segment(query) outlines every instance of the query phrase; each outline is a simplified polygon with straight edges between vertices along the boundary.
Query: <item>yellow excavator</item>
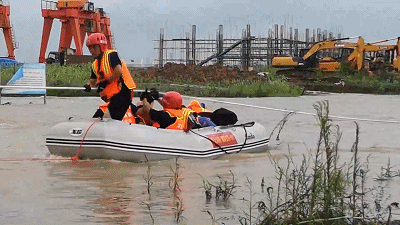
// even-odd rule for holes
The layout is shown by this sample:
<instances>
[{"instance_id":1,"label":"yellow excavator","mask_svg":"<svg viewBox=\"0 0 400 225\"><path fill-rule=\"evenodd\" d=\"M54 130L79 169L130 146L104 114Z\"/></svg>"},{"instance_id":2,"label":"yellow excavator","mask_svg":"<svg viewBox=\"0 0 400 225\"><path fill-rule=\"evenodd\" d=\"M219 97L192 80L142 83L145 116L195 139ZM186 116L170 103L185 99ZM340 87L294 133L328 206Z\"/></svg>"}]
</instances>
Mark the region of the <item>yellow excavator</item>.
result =
<instances>
[{"instance_id":1,"label":"yellow excavator","mask_svg":"<svg viewBox=\"0 0 400 225\"><path fill-rule=\"evenodd\" d=\"M399 37L396 45L379 45L380 43L387 42L394 39L383 40L369 43L365 43L363 37L358 37L357 43L341 42L350 38L346 38L322 41L315 44L309 49L307 49L302 57L278 56L273 58L272 62L272 66L278 69L277 74L284 75L288 77L300 77L304 80L312 80L318 70L324 73L335 72L339 72L342 62L350 62L352 70L359 72L365 72L370 75L375 75L384 69L395 69L400 75L400 41Z\"/></svg>"},{"instance_id":2,"label":"yellow excavator","mask_svg":"<svg viewBox=\"0 0 400 225\"><path fill-rule=\"evenodd\" d=\"M336 39L330 40L326 40L315 44L308 49L303 50L304 54L302 57L281 56L277 56L272 59L272 67L278 68L277 74L284 75L291 77L301 77L305 79L311 79L312 76L316 74L317 71L326 72L334 72L339 70L341 65L341 61L347 61L350 54L352 54L357 46L357 43L344 42L342 41L352 39L355 37L347 37L345 38Z\"/></svg>"},{"instance_id":3,"label":"yellow excavator","mask_svg":"<svg viewBox=\"0 0 400 225\"><path fill-rule=\"evenodd\" d=\"M360 37L357 43L355 50L349 55L348 59L352 64L355 70L359 72L364 72L370 76L377 75L384 70L394 70L400 73L400 54L399 50L400 44L400 38L389 39L370 43L364 43L364 39ZM397 39L397 43L394 45L379 45L379 43L391 41Z\"/></svg>"},{"instance_id":4,"label":"yellow excavator","mask_svg":"<svg viewBox=\"0 0 400 225\"><path fill-rule=\"evenodd\" d=\"M392 63L392 66L394 70L398 73L398 78L400 78L400 36L397 41L397 43L395 47L394 47L396 52L396 56Z\"/></svg>"}]
</instances>

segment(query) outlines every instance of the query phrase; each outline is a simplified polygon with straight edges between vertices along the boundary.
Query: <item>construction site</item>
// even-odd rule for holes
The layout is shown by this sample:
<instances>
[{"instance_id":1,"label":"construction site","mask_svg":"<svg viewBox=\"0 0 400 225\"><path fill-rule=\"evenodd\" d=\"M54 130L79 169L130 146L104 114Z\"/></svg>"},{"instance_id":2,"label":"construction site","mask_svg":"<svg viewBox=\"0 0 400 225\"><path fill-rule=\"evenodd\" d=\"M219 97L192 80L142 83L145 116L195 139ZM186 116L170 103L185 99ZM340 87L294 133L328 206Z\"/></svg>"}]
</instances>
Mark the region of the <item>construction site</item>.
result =
<instances>
[{"instance_id":1,"label":"construction site","mask_svg":"<svg viewBox=\"0 0 400 225\"><path fill-rule=\"evenodd\" d=\"M272 67L277 69L277 73L288 77L294 81L298 78L302 80L313 80L318 72L326 74L340 71L342 63L349 63L352 70L372 76L390 70L399 71L399 41L395 44L390 45L386 43L397 38L366 43L362 37L344 37L341 33L325 30L308 28L304 31L285 25L274 24L267 32L266 36L252 34L251 24L248 24L242 31L241 37L235 38L227 38L223 25L219 25L215 35L208 39L198 39L196 25L191 25L191 31L186 33L186 38L164 38L164 29L160 30L158 39L154 40L158 57L152 61L156 62L151 67L138 71L144 76L163 76L171 79L182 76L189 76L194 79L203 81L213 79L221 79L221 77L247 78L255 76L255 71L263 67ZM94 59L89 55L83 55L83 49L86 37L93 33L102 33L106 36L108 49L114 49L114 43L110 18L103 8L96 8L94 3L87 0L61 0L55 1L41 0L41 10L43 19L42 36L38 61L40 63L67 65L89 63ZM17 46L12 29L10 18L10 6L8 2L0 1L0 25L3 31L8 53L5 59L15 60L15 50ZM61 27L58 49L47 51L50 34L54 20L59 20ZM76 48L71 48L73 42Z\"/></svg>"},{"instance_id":2,"label":"construction site","mask_svg":"<svg viewBox=\"0 0 400 225\"><path fill-rule=\"evenodd\" d=\"M282 25L275 24L273 28L267 31L268 36L264 37L259 35L255 36L251 33L251 26L249 23L242 31L242 36L238 38L226 38L223 25L219 25L215 37L217 38L203 39L197 39L196 35L197 33L196 25L192 25L192 31L186 33L187 38L180 38L164 39L164 29L160 29L160 36L157 42L158 59L156 59L157 64L160 68L167 63L172 63L190 65L197 65L199 66L217 64L237 67L243 70L265 66L271 66L273 57L279 55L290 55L296 57L301 56L301 51L308 48L317 42L330 39L341 38L342 34L338 33L336 37L334 33L319 29L307 29L303 32L293 28Z\"/></svg>"}]
</instances>

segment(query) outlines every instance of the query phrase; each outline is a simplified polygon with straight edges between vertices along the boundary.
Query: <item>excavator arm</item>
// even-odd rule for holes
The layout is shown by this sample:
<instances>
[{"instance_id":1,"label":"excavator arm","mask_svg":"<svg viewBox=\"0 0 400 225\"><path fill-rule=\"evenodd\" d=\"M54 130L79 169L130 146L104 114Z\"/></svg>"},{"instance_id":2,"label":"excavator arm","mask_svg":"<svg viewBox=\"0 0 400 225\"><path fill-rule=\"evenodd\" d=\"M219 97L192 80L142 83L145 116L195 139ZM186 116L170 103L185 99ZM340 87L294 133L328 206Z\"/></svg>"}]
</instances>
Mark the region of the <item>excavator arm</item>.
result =
<instances>
[{"instance_id":1,"label":"excavator arm","mask_svg":"<svg viewBox=\"0 0 400 225\"><path fill-rule=\"evenodd\" d=\"M343 40L347 40L352 38L350 37L345 37L347 38L342 38L330 40L328 40L314 44L307 52L303 57L303 60L307 60L318 52L325 49L345 48L350 47L355 47L354 44L341 42Z\"/></svg>"},{"instance_id":2,"label":"excavator arm","mask_svg":"<svg viewBox=\"0 0 400 225\"><path fill-rule=\"evenodd\" d=\"M386 42L394 39L392 39L382 40L369 43L364 43L364 39L360 37L357 43L357 45L354 51L349 55L348 59L357 70L359 72L365 70L370 72L372 71L369 71L371 66L367 64L366 65L365 54L366 52L370 52L391 51L395 51L396 53L396 57L397 58L393 59L392 66L396 71L400 71L400 60L399 54L400 38L397 38L397 44L395 45L377 45L375 44ZM367 62L370 64L374 64L374 62Z\"/></svg>"},{"instance_id":3,"label":"excavator arm","mask_svg":"<svg viewBox=\"0 0 400 225\"><path fill-rule=\"evenodd\" d=\"M395 71L396 70L398 73L400 77L400 37L398 37L397 43L395 47L396 54L396 58L393 61L392 65Z\"/></svg>"}]
</instances>

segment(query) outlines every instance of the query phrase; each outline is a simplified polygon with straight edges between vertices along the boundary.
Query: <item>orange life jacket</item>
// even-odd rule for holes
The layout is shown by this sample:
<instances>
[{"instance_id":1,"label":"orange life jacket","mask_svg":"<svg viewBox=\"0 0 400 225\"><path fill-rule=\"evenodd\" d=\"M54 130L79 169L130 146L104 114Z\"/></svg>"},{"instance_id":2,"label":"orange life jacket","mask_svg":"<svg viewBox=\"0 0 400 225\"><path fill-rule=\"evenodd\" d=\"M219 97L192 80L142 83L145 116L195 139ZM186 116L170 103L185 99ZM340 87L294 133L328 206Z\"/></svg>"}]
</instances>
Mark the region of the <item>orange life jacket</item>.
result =
<instances>
[{"instance_id":1,"label":"orange life jacket","mask_svg":"<svg viewBox=\"0 0 400 225\"><path fill-rule=\"evenodd\" d=\"M123 121L130 124L136 124L136 119L131 110L131 108L128 108L122 120ZM109 102L107 102L102 104L98 107L103 111L104 114L108 108Z\"/></svg>"},{"instance_id":2,"label":"orange life jacket","mask_svg":"<svg viewBox=\"0 0 400 225\"><path fill-rule=\"evenodd\" d=\"M211 111L201 106L199 102L196 100L192 100L187 107L188 108L196 112L197 113L205 112L209 112Z\"/></svg>"},{"instance_id":3,"label":"orange life jacket","mask_svg":"<svg viewBox=\"0 0 400 225\"><path fill-rule=\"evenodd\" d=\"M103 55L100 63L97 58L92 64L92 68L97 77L97 83L107 79L112 75L114 70L110 65L110 59L109 54L116 51L114 50L106 50ZM119 78L118 80L114 81L107 85L105 89L100 93L100 96L108 101L111 97L120 92L122 87L121 83ZM122 72L122 79L125 84L128 88L128 89L132 90L137 87L129 70L124 61L121 60ZM101 72L105 75L101 77ZM99 62L100 64L100 71L99 68Z\"/></svg>"},{"instance_id":4,"label":"orange life jacket","mask_svg":"<svg viewBox=\"0 0 400 225\"><path fill-rule=\"evenodd\" d=\"M134 124L136 123L136 119L131 110L131 108L128 108L128 109L125 114L122 120L123 121L130 124Z\"/></svg>"},{"instance_id":5,"label":"orange life jacket","mask_svg":"<svg viewBox=\"0 0 400 225\"><path fill-rule=\"evenodd\" d=\"M164 111L168 113L171 117L175 117L177 118L175 122L167 127L166 128L166 129L183 130L187 130L189 126L188 125L188 118L190 114L190 113L195 112L185 107L180 108L182 109L164 109Z\"/></svg>"}]
</instances>

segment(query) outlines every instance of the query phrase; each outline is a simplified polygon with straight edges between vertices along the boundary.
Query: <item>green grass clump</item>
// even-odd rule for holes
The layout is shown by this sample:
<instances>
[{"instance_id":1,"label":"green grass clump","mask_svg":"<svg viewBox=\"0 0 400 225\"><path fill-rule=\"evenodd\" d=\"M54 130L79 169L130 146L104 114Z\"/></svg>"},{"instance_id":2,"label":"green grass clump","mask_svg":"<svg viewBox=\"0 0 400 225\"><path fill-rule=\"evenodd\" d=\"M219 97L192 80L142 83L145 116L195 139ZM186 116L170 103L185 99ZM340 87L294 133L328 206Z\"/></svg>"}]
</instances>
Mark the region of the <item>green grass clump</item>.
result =
<instances>
[{"instance_id":1,"label":"green grass clump","mask_svg":"<svg viewBox=\"0 0 400 225\"><path fill-rule=\"evenodd\" d=\"M6 85L7 83L12 77L15 73L19 69L21 65L17 64L19 65L5 66L1 66L1 85Z\"/></svg>"},{"instance_id":2,"label":"green grass clump","mask_svg":"<svg viewBox=\"0 0 400 225\"><path fill-rule=\"evenodd\" d=\"M291 84L283 82L277 78L272 76L262 77L258 80L246 80L246 77L241 80L223 80L204 82L195 81L189 77L177 76L175 80L167 80L159 76L155 77L145 76L141 76L135 69L130 71L137 85L137 89L141 90L147 88L156 88L162 92L174 90L179 92L184 95L207 97L255 97L278 96L296 96L301 95L302 91L301 87ZM46 66L47 86L62 87L80 87L84 85L90 77L91 71L91 64L63 66L52 64ZM94 91L88 93L83 91L63 90L48 90L46 95L63 96L97 96L98 94ZM3 76L4 85L11 77L14 73L9 69L3 69L8 76Z\"/></svg>"},{"instance_id":3,"label":"green grass clump","mask_svg":"<svg viewBox=\"0 0 400 225\"><path fill-rule=\"evenodd\" d=\"M305 89L310 90L337 92L387 94L400 94L400 82L397 78L398 74L392 71L387 70L383 70L374 76L354 72L350 64L343 63L340 72L327 74L319 73L316 76L322 81L304 86L287 82L287 78L276 74L277 69L269 67L260 67L251 77L247 77L249 74L244 73L238 76L233 76L229 72L240 74L237 70L224 70L227 74L227 79L220 77L216 78L211 75L206 75L207 68L202 69L191 67L186 68L187 74L181 73L171 76L171 74L164 74L170 77L164 77L162 70L153 70L148 73L131 68L131 73L137 85L137 89L141 90L147 88L156 88L163 92L174 90L186 95L206 97L275 97L298 96L303 94ZM54 64L46 65L47 86L62 87L80 87L84 85L90 77L91 69L91 63L83 65L76 65L62 66ZM98 96L94 90L90 93L81 91L63 90L48 90L46 95L63 96ZM4 85L8 82L21 65L1 67L1 84ZM323 80L330 77L341 79L346 85L340 88L331 82L324 82ZM173 74L177 73L172 71Z\"/></svg>"},{"instance_id":4,"label":"green grass clump","mask_svg":"<svg viewBox=\"0 0 400 225\"><path fill-rule=\"evenodd\" d=\"M350 218L361 218L366 215L362 212L365 203L360 200L360 196L365 196L365 189L360 188L360 182L365 182L365 174L361 177L361 171L365 171L365 165L361 165L357 156L358 136L358 125L356 139L352 149L354 155L349 164L339 164L338 146L342 134L338 126L334 126L329 116L329 103L325 101L314 103L314 108L317 112L317 119L320 129L316 150L308 156L303 155L303 159L300 165L296 165L290 156L286 156L287 161L285 166L283 166L275 160L271 158L272 163L275 165L276 175L278 182L277 187L267 187L267 202L262 202L261 207L263 218L259 224L347 224Z\"/></svg>"},{"instance_id":5,"label":"green grass clump","mask_svg":"<svg viewBox=\"0 0 400 225\"><path fill-rule=\"evenodd\" d=\"M91 74L91 63L81 65L76 65L62 66L54 64L46 65L46 72L47 86L62 87L81 87L88 82ZM48 90L46 95L63 96L97 96L97 93L93 91L89 93L83 91L71 90Z\"/></svg>"}]
</instances>

